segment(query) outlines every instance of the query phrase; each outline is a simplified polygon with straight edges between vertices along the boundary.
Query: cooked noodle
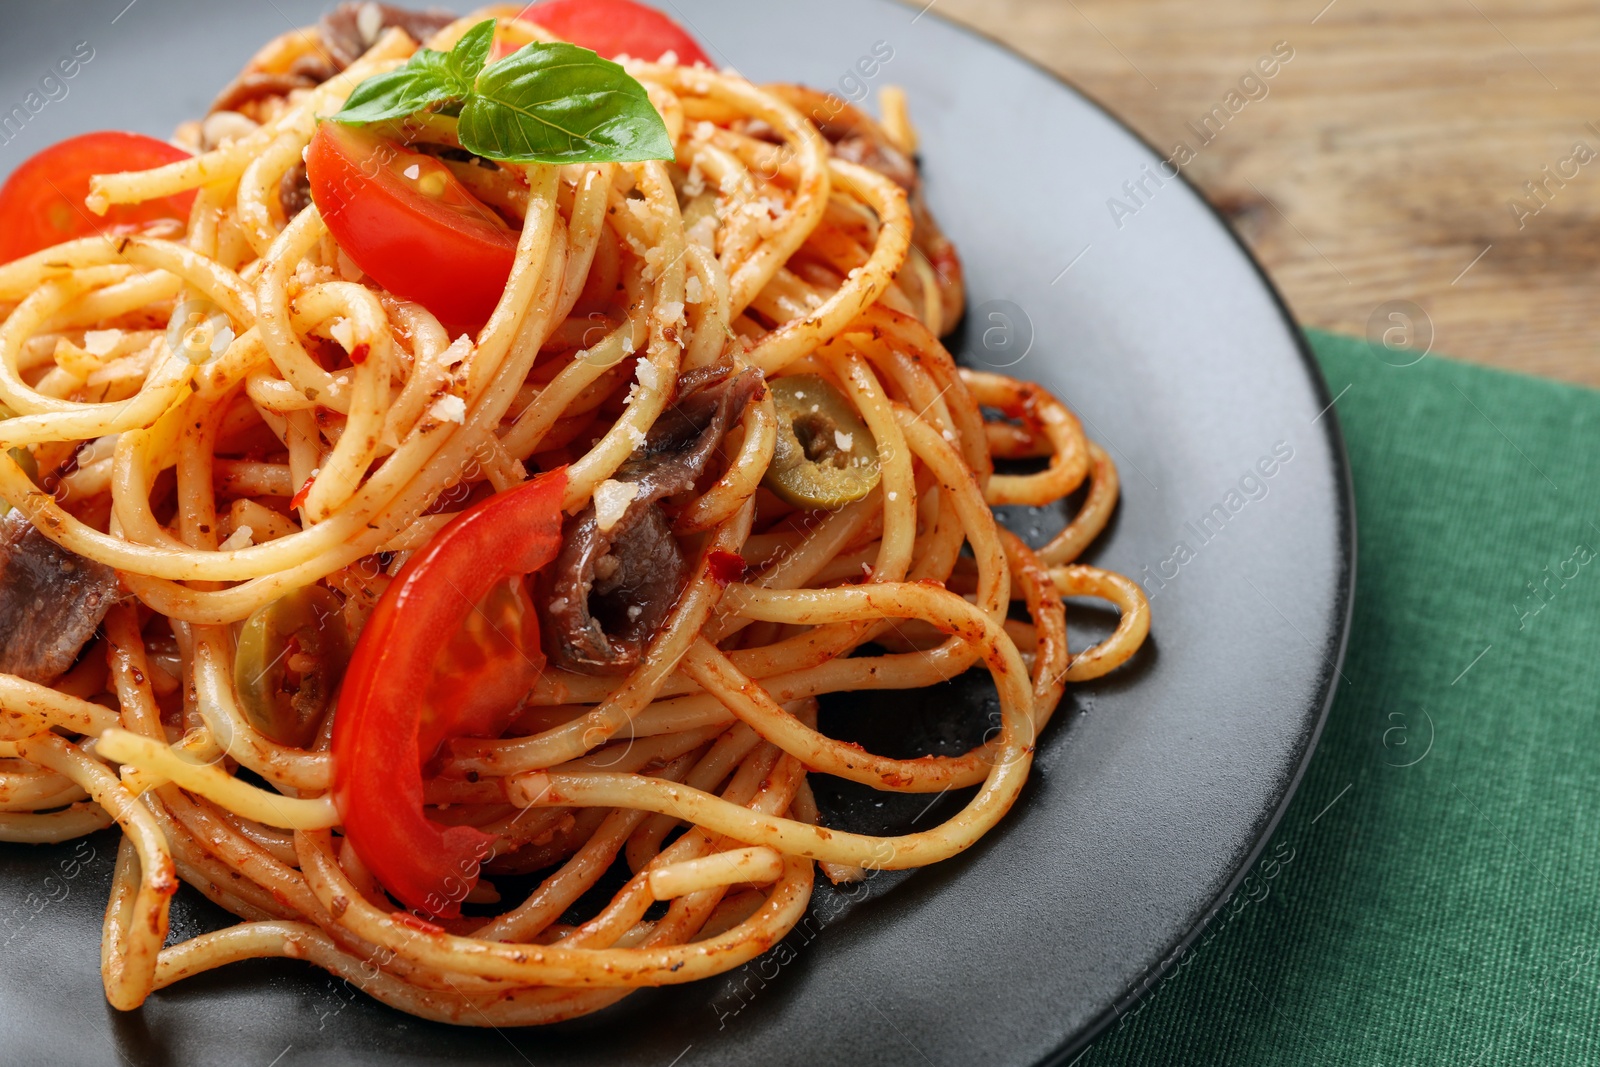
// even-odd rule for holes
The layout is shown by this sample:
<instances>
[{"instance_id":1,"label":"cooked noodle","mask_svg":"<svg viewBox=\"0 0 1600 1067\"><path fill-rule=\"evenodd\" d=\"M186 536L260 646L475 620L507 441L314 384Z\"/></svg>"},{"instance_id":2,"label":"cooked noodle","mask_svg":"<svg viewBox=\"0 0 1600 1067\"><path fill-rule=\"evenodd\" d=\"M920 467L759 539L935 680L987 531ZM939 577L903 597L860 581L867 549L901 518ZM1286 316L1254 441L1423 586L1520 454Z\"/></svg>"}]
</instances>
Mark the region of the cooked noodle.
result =
<instances>
[{"instance_id":1,"label":"cooked noodle","mask_svg":"<svg viewBox=\"0 0 1600 1067\"><path fill-rule=\"evenodd\" d=\"M833 879L935 863L969 848L1015 804L1065 684L1099 677L1132 657L1149 630L1149 610L1135 582L1075 561L1106 525L1118 497L1116 468L1066 406L1033 384L957 368L939 339L959 310L913 237L913 205L895 180L840 157L790 95L701 67L627 62L668 124L677 163L507 166L499 193L521 221L514 268L493 318L463 342L424 309L361 281L312 205L287 218L278 193L315 131L360 80L401 64L417 44L393 28L342 75L252 104L259 126L183 162L95 179L92 209L199 190L184 237L137 234L78 238L0 268L0 461L0 494L54 544L115 569L125 592L76 669L49 687L0 674L0 840L62 842L115 822L124 832L105 920L102 977L111 1004L130 1009L164 986L244 957L304 958L404 1012L471 1026L540 1024L599 1009L638 987L694 981L741 966L779 941L806 912L817 864ZM726 363L767 376L819 375L839 389L875 439L880 481L866 497L833 510L798 511L762 490L779 428L771 391L748 404L699 488L671 512L688 577L637 666L621 678L546 669L505 736L449 741L426 784L429 817L497 835L466 917L424 920L399 908L340 834L327 721L304 749L267 736L242 709L234 669L238 625L258 609L311 584L333 592L354 634L405 561L468 503L566 463L566 511L585 508L672 404L681 374ZM929 687L980 666L1000 694L1000 729L965 755L884 758L818 731L815 698L838 692ZM889 838L824 828L806 777L812 771L903 794L976 787L961 811L934 828ZM1088 487L1074 519L1037 551L996 525L993 506L1051 504ZM239 924L165 947L169 903L180 879L241 918ZM1068 650L1063 597L1095 597L1121 613L1116 632L1094 647ZM632 875L601 909L572 922L571 907L621 861ZM287 71L312 31L296 31L262 50L255 74ZM172 342L196 309L220 343L198 360ZM535 889L495 904L497 874L540 871ZM889 96L889 142L914 148L903 95ZM726 586L709 562L717 552L742 555L750 574ZM544 30L494 11L509 42L549 39ZM717 201L711 227L684 217L703 189ZM995 473L994 460L1035 460L1035 473ZM476 19L444 28L430 46L447 49ZM36 485L17 449L57 476ZM106 352L85 341L93 331L119 331Z\"/></svg>"}]
</instances>

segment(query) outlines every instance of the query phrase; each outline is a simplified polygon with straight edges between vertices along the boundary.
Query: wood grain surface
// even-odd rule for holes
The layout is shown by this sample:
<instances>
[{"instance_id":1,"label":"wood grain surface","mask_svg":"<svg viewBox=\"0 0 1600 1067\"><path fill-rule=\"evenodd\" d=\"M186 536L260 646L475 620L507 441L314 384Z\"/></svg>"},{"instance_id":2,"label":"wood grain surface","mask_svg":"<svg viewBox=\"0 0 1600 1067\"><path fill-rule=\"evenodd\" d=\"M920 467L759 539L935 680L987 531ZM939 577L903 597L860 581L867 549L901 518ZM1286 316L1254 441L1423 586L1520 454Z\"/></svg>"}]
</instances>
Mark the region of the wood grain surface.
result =
<instances>
[{"instance_id":1,"label":"wood grain surface","mask_svg":"<svg viewBox=\"0 0 1600 1067\"><path fill-rule=\"evenodd\" d=\"M1042 0L935 0L934 10L998 38L1088 91L1165 152L1185 143L1197 151L1183 170L1235 222L1306 325L1421 344L1458 358L1600 386L1600 345L1592 327L1600 276L1600 4L1570 0ZM1294 54L1273 76L1239 84L1280 41ZM1217 106L1225 109L1200 130L1201 120Z\"/></svg>"}]
</instances>

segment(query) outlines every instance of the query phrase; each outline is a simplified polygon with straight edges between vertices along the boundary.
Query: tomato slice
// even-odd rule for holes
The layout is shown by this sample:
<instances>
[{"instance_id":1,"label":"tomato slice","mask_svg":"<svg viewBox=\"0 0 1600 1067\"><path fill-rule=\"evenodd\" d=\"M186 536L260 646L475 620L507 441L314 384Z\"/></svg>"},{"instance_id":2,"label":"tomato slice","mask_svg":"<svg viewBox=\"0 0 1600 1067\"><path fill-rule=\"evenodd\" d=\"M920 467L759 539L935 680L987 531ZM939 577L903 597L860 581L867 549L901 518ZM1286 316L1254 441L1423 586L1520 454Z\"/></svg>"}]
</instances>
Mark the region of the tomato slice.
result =
<instances>
[{"instance_id":1,"label":"tomato slice","mask_svg":"<svg viewBox=\"0 0 1600 1067\"><path fill-rule=\"evenodd\" d=\"M655 62L670 50L681 65L704 64L709 67L714 65L695 39L672 19L657 9L628 0L544 0L524 8L518 18L541 25L559 37L613 59L621 55Z\"/></svg>"},{"instance_id":2,"label":"tomato slice","mask_svg":"<svg viewBox=\"0 0 1600 1067\"><path fill-rule=\"evenodd\" d=\"M559 550L566 471L564 467L474 506L448 525L411 559L380 599L357 643L338 702L332 737L334 792L346 838L382 885L408 907L431 916L453 918L478 878L478 865L495 839L470 826L442 827L424 815L423 767L450 737L498 735L544 668L537 617L523 577L551 563Z\"/></svg>"},{"instance_id":3,"label":"tomato slice","mask_svg":"<svg viewBox=\"0 0 1600 1067\"><path fill-rule=\"evenodd\" d=\"M190 157L189 153L171 144L135 133L105 131L77 136L45 149L24 162L0 188L0 263L8 262L65 241L100 233L134 232L155 221L170 219L186 224L196 194L190 192L136 204L113 206L105 216L94 216L85 205L93 175L150 169Z\"/></svg>"},{"instance_id":4,"label":"tomato slice","mask_svg":"<svg viewBox=\"0 0 1600 1067\"><path fill-rule=\"evenodd\" d=\"M364 271L392 293L423 305L449 327L476 328L488 320L504 291L514 261L518 235L494 211L475 198L441 161L360 128L324 121L313 136L306 159L311 195L331 232L345 253Z\"/></svg>"}]
</instances>

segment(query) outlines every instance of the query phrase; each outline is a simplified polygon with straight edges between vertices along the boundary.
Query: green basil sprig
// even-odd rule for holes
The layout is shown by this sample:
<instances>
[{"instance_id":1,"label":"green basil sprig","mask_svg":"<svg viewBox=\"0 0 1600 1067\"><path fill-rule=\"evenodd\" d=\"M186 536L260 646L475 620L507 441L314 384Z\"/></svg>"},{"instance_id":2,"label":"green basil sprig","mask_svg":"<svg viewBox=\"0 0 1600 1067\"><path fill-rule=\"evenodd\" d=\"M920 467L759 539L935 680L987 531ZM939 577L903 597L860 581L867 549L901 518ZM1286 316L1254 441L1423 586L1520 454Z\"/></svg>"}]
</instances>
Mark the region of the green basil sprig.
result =
<instances>
[{"instance_id":1,"label":"green basil sprig","mask_svg":"<svg viewBox=\"0 0 1600 1067\"><path fill-rule=\"evenodd\" d=\"M333 121L356 126L391 121L428 111L457 117L460 142L466 150L488 159L517 163L631 162L674 158L674 151L665 126L642 85L619 66L589 50L567 43L533 43L487 67L496 23L490 19L470 29L449 54L422 48L403 66L361 82Z\"/></svg>"}]
</instances>

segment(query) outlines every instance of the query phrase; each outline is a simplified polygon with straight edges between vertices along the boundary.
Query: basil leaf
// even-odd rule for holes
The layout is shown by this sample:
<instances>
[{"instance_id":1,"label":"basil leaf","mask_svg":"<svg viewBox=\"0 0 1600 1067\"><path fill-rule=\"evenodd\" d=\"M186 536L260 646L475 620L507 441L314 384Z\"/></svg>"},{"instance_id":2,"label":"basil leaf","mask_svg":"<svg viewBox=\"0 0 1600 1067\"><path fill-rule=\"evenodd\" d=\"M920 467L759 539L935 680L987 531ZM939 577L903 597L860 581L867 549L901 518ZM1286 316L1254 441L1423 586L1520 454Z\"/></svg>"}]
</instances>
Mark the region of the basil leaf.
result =
<instances>
[{"instance_id":1,"label":"basil leaf","mask_svg":"<svg viewBox=\"0 0 1600 1067\"><path fill-rule=\"evenodd\" d=\"M342 124L359 125L404 118L435 105L464 96L470 89L470 79L464 86L454 75L444 53L422 49L406 64L393 70L367 79L357 86L334 119Z\"/></svg>"},{"instance_id":2,"label":"basil leaf","mask_svg":"<svg viewBox=\"0 0 1600 1067\"><path fill-rule=\"evenodd\" d=\"M476 80L486 64L492 47L496 22L491 18L475 26L462 36L448 57L449 69L462 87L462 96L468 95Z\"/></svg>"},{"instance_id":3,"label":"basil leaf","mask_svg":"<svg viewBox=\"0 0 1600 1067\"><path fill-rule=\"evenodd\" d=\"M650 103L644 88L618 65L588 50L567 43L533 43L483 70L460 112L458 131L462 146L485 158L508 162L570 163L611 161L624 162L674 158L674 151L663 120Z\"/></svg>"}]
</instances>

